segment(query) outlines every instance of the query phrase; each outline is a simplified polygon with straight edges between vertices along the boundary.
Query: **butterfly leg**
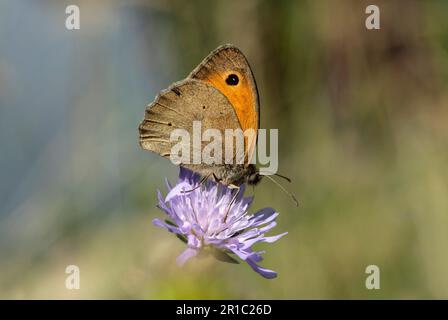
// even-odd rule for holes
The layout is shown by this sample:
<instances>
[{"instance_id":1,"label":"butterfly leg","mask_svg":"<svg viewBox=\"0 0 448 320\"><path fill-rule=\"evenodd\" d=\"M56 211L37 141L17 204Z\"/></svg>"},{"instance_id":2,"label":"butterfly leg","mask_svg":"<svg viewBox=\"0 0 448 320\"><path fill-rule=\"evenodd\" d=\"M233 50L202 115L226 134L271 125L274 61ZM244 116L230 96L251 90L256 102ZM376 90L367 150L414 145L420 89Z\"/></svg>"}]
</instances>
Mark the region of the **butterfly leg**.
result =
<instances>
[{"instance_id":1,"label":"butterfly leg","mask_svg":"<svg viewBox=\"0 0 448 320\"><path fill-rule=\"evenodd\" d=\"M231 184L227 186L231 189L236 190L236 191L233 196L228 206L226 216L225 214L224 223L228 222L227 221L227 218L231 208L236 200L237 197L241 189L240 186L234 185L235 184Z\"/></svg>"},{"instance_id":2,"label":"butterfly leg","mask_svg":"<svg viewBox=\"0 0 448 320\"><path fill-rule=\"evenodd\" d=\"M207 175L202 177L197 186L189 190L184 190L181 192L185 193L188 193L193 191L197 189L202 186L202 185L210 176L210 174Z\"/></svg>"},{"instance_id":3,"label":"butterfly leg","mask_svg":"<svg viewBox=\"0 0 448 320\"><path fill-rule=\"evenodd\" d=\"M219 178L218 178L214 172L213 171L212 175L215 181L215 182L219 183L223 180Z\"/></svg>"}]
</instances>

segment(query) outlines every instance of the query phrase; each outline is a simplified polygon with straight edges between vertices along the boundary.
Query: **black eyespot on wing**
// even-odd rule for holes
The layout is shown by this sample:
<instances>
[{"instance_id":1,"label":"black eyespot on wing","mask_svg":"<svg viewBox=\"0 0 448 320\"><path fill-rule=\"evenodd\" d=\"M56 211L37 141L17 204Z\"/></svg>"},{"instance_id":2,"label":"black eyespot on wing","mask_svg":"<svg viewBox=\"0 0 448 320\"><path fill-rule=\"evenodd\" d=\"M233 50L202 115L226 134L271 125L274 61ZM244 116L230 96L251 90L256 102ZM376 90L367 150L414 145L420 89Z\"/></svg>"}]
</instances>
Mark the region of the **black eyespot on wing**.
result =
<instances>
[{"instance_id":1,"label":"black eyespot on wing","mask_svg":"<svg viewBox=\"0 0 448 320\"><path fill-rule=\"evenodd\" d=\"M234 86L238 84L239 82L239 77L235 74L231 74L225 79L227 80L225 80L228 85Z\"/></svg>"}]
</instances>

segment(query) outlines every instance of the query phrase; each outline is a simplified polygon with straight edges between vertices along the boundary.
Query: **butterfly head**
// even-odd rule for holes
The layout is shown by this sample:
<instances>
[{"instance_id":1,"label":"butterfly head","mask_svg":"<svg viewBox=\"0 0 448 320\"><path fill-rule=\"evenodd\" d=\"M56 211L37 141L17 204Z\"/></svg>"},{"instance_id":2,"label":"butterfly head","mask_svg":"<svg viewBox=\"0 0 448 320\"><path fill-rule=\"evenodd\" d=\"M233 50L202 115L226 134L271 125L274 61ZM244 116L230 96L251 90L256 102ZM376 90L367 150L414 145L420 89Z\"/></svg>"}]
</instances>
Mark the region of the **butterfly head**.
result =
<instances>
[{"instance_id":1,"label":"butterfly head","mask_svg":"<svg viewBox=\"0 0 448 320\"><path fill-rule=\"evenodd\" d=\"M256 185L261 181L262 177L255 165L252 164L247 167L247 171L248 170L246 177L247 184L255 186Z\"/></svg>"}]
</instances>

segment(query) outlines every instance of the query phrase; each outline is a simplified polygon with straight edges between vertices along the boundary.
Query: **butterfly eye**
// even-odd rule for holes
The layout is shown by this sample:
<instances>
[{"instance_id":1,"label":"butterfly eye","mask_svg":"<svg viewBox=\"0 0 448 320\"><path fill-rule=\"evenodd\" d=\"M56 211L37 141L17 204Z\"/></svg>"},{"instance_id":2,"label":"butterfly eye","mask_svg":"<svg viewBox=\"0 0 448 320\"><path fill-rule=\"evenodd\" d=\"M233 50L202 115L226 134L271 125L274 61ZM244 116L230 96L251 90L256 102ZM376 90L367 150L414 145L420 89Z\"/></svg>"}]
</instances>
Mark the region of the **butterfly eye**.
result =
<instances>
[{"instance_id":1,"label":"butterfly eye","mask_svg":"<svg viewBox=\"0 0 448 320\"><path fill-rule=\"evenodd\" d=\"M227 84L233 86L237 85L239 83L239 79L237 75L235 74L230 74L225 81L226 81Z\"/></svg>"}]
</instances>

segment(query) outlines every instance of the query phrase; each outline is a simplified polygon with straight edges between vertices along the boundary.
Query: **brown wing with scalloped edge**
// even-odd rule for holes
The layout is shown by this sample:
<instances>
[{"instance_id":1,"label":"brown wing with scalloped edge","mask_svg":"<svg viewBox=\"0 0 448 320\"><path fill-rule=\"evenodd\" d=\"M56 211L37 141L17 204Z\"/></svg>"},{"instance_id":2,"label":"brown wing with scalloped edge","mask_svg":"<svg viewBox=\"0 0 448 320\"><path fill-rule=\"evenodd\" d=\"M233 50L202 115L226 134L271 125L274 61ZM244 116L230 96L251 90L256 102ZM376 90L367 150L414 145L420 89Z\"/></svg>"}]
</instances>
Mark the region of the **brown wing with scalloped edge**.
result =
<instances>
[{"instance_id":1,"label":"brown wing with scalloped edge","mask_svg":"<svg viewBox=\"0 0 448 320\"><path fill-rule=\"evenodd\" d=\"M145 117L139 126L140 142L142 148L159 154L164 157L170 158L174 146L180 142L178 140L170 141L171 133L176 129L186 130L190 137L189 141L183 140L191 152L189 162L179 164L198 172L203 175L209 175L213 173L220 179L224 178L226 167L224 163L225 152L223 151L221 164L206 165L202 164L193 164L193 152L201 152L210 141L203 141L195 150L193 140L193 129L194 121L200 121L202 132L211 129L219 130L222 138L221 142L222 150L226 150L224 145L225 129L241 129L234 109L225 96L212 86L204 82L192 79L187 79L173 85L160 93L145 111ZM233 160L243 162L244 152L237 152L236 143L234 143Z\"/></svg>"}]
</instances>

